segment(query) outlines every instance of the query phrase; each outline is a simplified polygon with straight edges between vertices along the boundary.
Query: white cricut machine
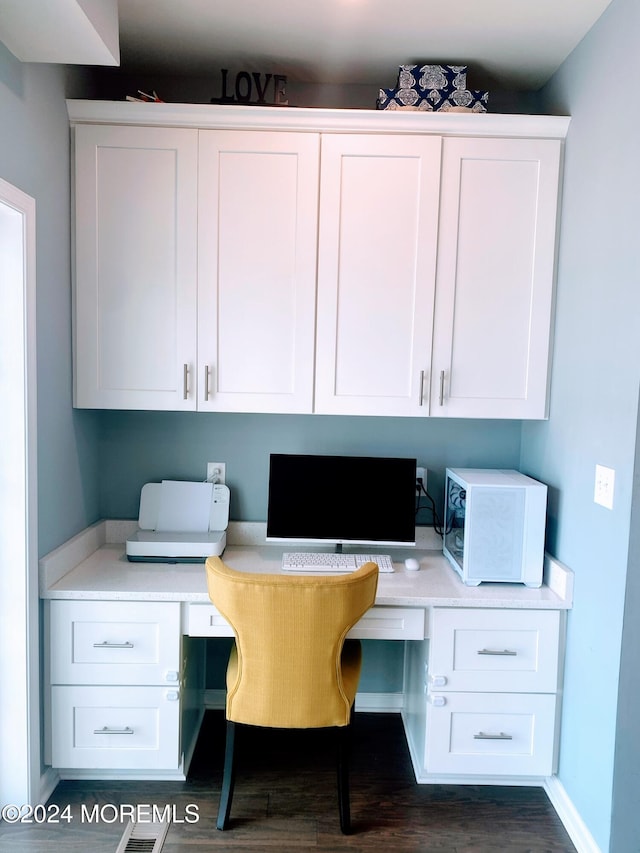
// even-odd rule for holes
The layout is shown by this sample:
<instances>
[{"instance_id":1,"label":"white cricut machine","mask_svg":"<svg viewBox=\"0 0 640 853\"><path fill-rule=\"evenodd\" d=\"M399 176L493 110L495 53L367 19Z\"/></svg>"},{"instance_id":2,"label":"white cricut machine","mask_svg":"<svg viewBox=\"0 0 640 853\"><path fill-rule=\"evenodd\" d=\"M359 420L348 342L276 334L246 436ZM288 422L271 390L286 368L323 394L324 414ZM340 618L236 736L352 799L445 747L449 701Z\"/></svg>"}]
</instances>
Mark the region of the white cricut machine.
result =
<instances>
[{"instance_id":1,"label":"white cricut machine","mask_svg":"<svg viewBox=\"0 0 640 853\"><path fill-rule=\"evenodd\" d=\"M218 556L223 553L226 543L226 531L229 519L229 489L226 485L203 482L177 481L165 480L160 483L146 483L141 490L138 531L126 541L126 554L129 561L156 562L200 562L211 556Z\"/></svg>"}]
</instances>

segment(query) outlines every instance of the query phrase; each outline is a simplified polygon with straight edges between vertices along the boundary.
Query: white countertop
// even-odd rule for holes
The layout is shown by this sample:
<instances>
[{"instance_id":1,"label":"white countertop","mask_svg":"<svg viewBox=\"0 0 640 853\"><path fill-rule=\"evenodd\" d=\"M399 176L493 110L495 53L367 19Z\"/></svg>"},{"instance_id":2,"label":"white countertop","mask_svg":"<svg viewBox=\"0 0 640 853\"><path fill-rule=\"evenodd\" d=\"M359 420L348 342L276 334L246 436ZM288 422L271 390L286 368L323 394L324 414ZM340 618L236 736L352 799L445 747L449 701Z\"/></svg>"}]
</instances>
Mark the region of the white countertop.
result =
<instances>
[{"instance_id":1,"label":"white countertop","mask_svg":"<svg viewBox=\"0 0 640 853\"><path fill-rule=\"evenodd\" d=\"M98 522L40 560L40 596L45 599L171 601L209 603L203 564L130 563L125 556L123 542L129 534L130 522ZM545 582L540 589L530 589L521 584L484 583L474 588L464 585L441 551L430 549L391 550L396 572L379 575L376 605L427 607L431 606L546 609L569 609L572 605L573 572L547 556L545 563ZM223 555L224 561L237 570L268 572L279 572L283 546L260 544L260 524L255 530L246 524L229 531L229 543ZM416 557L421 565L418 571L407 571L402 561L408 556ZM242 538L249 544L236 544Z\"/></svg>"}]
</instances>

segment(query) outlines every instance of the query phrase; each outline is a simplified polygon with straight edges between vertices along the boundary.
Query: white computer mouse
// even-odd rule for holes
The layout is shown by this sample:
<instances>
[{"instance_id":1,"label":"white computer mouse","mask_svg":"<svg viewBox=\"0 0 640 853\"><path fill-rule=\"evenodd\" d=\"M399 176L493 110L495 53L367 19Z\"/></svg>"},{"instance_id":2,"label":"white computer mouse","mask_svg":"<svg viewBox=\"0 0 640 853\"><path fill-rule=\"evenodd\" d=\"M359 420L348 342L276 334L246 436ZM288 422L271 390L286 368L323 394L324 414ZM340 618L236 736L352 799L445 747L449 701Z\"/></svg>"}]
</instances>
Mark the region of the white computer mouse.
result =
<instances>
[{"instance_id":1,"label":"white computer mouse","mask_svg":"<svg viewBox=\"0 0 640 853\"><path fill-rule=\"evenodd\" d=\"M405 559L404 564L406 569L412 571L419 570L420 566L419 561L415 558L409 558Z\"/></svg>"}]
</instances>

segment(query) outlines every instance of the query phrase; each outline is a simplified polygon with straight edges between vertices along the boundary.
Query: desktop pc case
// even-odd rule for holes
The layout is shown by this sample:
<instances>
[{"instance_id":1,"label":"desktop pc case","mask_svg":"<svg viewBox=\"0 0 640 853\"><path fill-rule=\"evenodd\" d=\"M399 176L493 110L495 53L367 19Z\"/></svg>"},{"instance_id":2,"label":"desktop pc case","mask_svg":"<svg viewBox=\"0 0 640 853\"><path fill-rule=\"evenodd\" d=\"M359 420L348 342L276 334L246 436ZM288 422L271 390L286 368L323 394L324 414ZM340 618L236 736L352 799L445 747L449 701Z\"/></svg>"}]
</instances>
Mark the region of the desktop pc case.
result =
<instances>
[{"instance_id":1,"label":"desktop pc case","mask_svg":"<svg viewBox=\"0 0 640 853\"><path fill-rule=\"evenodd\" d=\"M443 536L443 552L466 585L477 585L483 582L523 583L531 587L538 587L542 585L547 494L547 486L514 470L447 468L445 483L445 518Z\"/></svg>"}]
</instances>

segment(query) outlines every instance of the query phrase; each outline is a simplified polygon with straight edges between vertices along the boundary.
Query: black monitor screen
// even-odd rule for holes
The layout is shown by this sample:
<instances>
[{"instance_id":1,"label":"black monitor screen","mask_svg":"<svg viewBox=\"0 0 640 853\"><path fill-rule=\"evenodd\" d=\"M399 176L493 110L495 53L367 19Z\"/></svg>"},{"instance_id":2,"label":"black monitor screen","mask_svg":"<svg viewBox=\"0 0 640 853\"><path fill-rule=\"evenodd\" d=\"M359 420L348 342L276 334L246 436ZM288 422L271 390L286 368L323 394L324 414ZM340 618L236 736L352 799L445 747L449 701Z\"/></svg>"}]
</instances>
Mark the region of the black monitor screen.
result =
<instances>
[{"instance_id":1,"label":"black monitor screen","mask_svg":"<svg viewBox=\"0 0 640 853\"><path fill-rule=\"evenodd\" d=\"M270 463L267 526L267 540L287 540L314 543L341 543L407 545L415 544L416 459L284 454L271 454Z\"/></svg>"}]
</instances>

